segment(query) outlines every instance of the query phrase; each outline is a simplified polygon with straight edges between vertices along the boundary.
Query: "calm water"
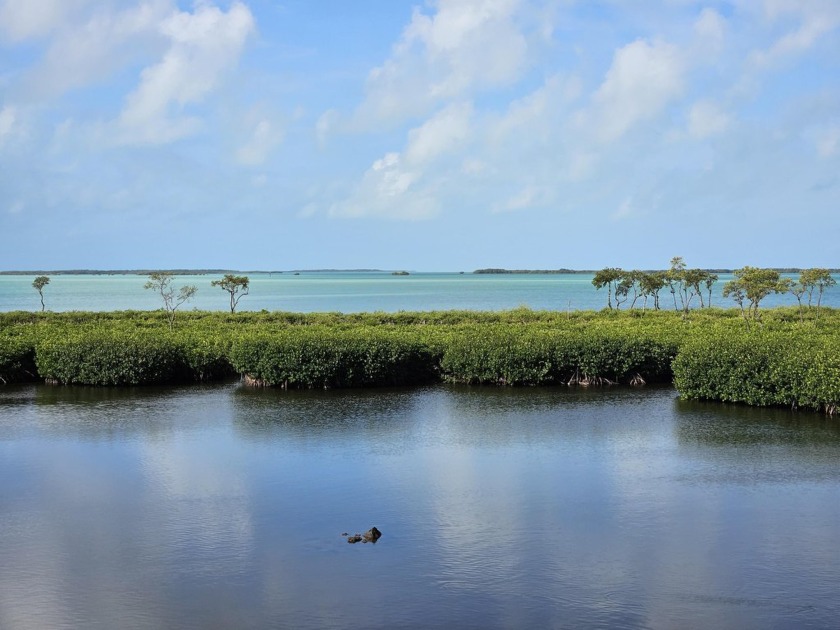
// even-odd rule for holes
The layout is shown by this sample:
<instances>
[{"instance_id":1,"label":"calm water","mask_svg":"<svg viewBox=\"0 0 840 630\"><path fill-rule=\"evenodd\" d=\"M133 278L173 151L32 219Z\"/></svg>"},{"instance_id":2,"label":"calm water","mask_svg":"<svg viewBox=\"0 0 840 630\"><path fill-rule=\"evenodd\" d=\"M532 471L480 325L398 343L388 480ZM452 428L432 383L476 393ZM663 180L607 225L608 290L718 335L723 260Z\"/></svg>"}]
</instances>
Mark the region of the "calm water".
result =
<instances>
[{"instance_id":1,"label":"calm water","mask_svg":"<svg viewBox=\"0 0 840 630\"><path fill-rule=\"evenodd\" d=\"M509 309L524 306L534 309L571 310L602 309L606 304L606 293L593 288L590 274L512 275L484 275L449 273L413 273L409 276L394 276L386 272L348 273L305 273L298 274L251 274L251 293L240 300L239 310L276 310L302 312L420 311L457 309L484 310ZM145 276L115 276L55 275L44 291L47 308L54 311L88 310L97 311L134 309L151 310L161 308L160 297L143 288ZM31 285L34 276L0 276L0 311L40 310L39 296ZM211 287L210 282L220 276L207 275L176 278L172 286L194 285L200 288L195 299L181 308L208 310L226 310L228 297L222 289ZM735 307L734 302L721 298L722 284L732 276L722 276L715 286L713 305ZM840 287L827 290L823 304L840 308ZM768 297L762 305L796 304L794 297L787 295ZM661 296L663 308L673 304L671 294L666 289Z\"/></svg>"},{"instance_id":2,"label":"calm water","mask_svg":"<svg viewBox=\"0 0 840 630\"><path fill-rule=\"evenodd\" d=\"M0 387L0 625L5 630L37 628L792 628L836 628L840 617L840 423L816 415L680 402L671 388L574 390L448 388L290 393L248 390L228 385L140 390L16 386ZM348 545L340 533L363 531L375 524L385 534L376 545Z\"/></svg>"}]
</instances>

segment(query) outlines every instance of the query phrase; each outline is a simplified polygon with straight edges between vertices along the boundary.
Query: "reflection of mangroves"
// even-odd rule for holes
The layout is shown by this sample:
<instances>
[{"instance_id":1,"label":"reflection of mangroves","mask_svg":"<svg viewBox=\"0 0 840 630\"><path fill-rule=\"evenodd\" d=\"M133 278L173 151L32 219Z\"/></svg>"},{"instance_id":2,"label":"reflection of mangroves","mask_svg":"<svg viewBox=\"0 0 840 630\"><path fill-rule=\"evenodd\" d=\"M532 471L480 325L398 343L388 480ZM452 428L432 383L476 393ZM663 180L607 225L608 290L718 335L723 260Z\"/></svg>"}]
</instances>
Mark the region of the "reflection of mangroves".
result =
<instances>
[{"instance_id":1,"label":"reflection of mangroves","mask_svg":"<svg viewBox=\"0 0 840 630\"><path fill-rule=\"evenodd\" d=\"M64 384L118 385L210 381L241 374L252 384L293 388L328 388L407 385L439 381L475 384L530 385L569 384L634 384L675 381L682 396L743 402L754 405L784 405L836 411L840 398L840 310L824 309L803 321L797 310L782 308L765 311L762 324L748 327L736 310L709 309L686 316L673 312L579 312L537 311L522 308L496 312L449 311L351 314L329 313L229 313L187 312L170 331L162 312L64 313L0 313L0 377L6 382L43 379Z\"/></svg>"},{"instance_id":2,"label":"reflection of mangroves","mask_svg":"<svg viewBox=\"0 0 840 630\"><path fill-rule=\"evenodd\" d=\"M676 435L681 446L690 447L701 446L720 447L731 456L731 447L738 445L749 446L755 445L792 447L797 446L804 447L797 453L797 457L819 460L834 457L833 452L810 448L814 446L825 446L840 447L840 424L835 419L816 414L804 414L781 408L746 407L742 405L729 405L706 401L675 399L674 404L677 418Z\"/></svg>"}]
</instances>

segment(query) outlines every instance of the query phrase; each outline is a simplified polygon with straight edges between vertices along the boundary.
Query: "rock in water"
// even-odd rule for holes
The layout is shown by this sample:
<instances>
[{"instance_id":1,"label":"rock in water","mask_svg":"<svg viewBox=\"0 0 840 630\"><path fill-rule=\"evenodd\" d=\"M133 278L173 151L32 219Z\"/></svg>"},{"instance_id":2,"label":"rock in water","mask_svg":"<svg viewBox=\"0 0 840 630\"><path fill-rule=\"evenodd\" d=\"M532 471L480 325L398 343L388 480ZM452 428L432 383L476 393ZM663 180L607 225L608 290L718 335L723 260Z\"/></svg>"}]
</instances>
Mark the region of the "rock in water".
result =
<instances>
[{"instance_id":1,"label":"rock in water","mask_svg":"<svg viewBox=\"0 0 840 630\"><path fill-rule=\"evenodd\" d=\"M352 544L360 542L367 543L376 543L378 539L383 535L376 527L373 527L363 534L348 535L347 533L343 533L342 536L347 536L347 542Z\"/></svg>"},{"instance_id":2,"label":"rock in water","mask_svg":"<svg viewBox=\"0 0 840 630\"><path fill-rule=\"evenodd\" d=\"M371 542L375 543L382 535L380 531L376 527L372 527L372 528L363 534L362 536L365 542Z\"/></svg>"}]
</instances>

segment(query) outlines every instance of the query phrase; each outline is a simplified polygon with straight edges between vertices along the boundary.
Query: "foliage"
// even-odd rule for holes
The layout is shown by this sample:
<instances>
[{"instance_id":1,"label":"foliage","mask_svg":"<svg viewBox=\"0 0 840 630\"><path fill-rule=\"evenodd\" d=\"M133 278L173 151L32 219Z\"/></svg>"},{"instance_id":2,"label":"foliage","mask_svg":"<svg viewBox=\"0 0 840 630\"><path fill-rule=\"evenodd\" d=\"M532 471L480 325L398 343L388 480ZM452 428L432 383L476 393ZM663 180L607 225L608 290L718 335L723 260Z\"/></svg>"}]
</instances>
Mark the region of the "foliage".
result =
<instances>
[{"instance_id":1,"label":"foliage","mask_svg":"<svg viewBox=\"0 0 840 630\"><path fill-rule=\"evenodd\" d=\"M765 269L746 266L734 272L735 278L724 285L723 297L732 297L739 306L745 319L759 320L759 303L766 297L772 293L784 293L788 291L789 287L788 283L782 280L778 271L771 269ZM748 302L747 309L743 308L745 301Z\"/></svg>"},{"instance_id":2,"label":"foliage","mask_svg":"<svg viewBox=\"0 0 840 630\"><path fill-rule=\"evenodd\" d=\"M16 382L28 381L37 379L37 369L35 365L35 347L31 337L24 334L6 333L8 334L0 334L0 384L5 384Z\"/></svg>"},{"instance_id":3,"label":"foliage","mask_svg":"<svg viewBox=\"0 0 840 630\"><path fill-rule=\"evenodd\" d=\"M7 382L39 378L67 384L126 385L214 380L240 373L263 385L310 388L394 385L443 381L478 384L544 385L664 382L674 378L681 395L758 404L780 404L831 410L838 405L840 358L840 310L828 308L800 312L794 307L764 310L760 329L743 327L738 309L697 309L689 320L672 311L615 310L566 312L519 309L494 312L454 311L381 313L185 312L179 315L179 326L172 331L166 313L151 311L38 313L34 312L0 313L0 377Z\"/></svg>"},{"instance_id":4,"label":"foliage","mask_svg":"<svg viewBox=\"0 0 840 630\"><path fill-rule=\"evenodd\" d=\"M45 309L45 306L43 292L44 287L50 283L50 278L46 276L37 276L33 281L32 285L38 292L40 299L42 313Z\"/></svg>"},{"instance_id":5,"label":"foliage","mask_svg":"<svg viewBox=\"0 0 840 630\"><path fill-rule=\"evenodd\" d=\"M836 285L836 281L832 276L829 270L821 268L804 269L800 274L799 282L804 292L808 292L808 303L809 309L812 305L813 293L816 288L818 292L817 308L821 305L822 296L825 290L830 287Z\"/></svg>"},{"instance_id":6,"label":"foliage","mask_svg":"<svg viewBox=\"0 0 840 630\"><path fill-rule=\"evenodd\" d=\"M657 341L645 336L631 335L619 330L599 330L579 332L572 334L550 330L511 330L506 327L493 327L479 331L472 331L453 338L444 351L441 363L441 371L446 380L474 384L528 385L629 383L640 378L646 382L662 382L670 378L670 363L677 347L664 339Z\"/></svg>"},{"instance_id":7,"label":"foliage","mask_svg":"<svg viewBox=\"0 0 840 630\"><path fill-rule=\"evenodd\" d=\"M435 379L434 363L431 351L416 340L409 339L406 335L397 335L370 330L336 331L321 329L310 330L296 329L273 335L249 335L234 342L230 360L239 372L246 374L258 384L278 386L285 388L322 388L412 384L429 382Z\"/></svg>"},{"instance_id":8,"label":"foliage","mask_svg":"<svg viewBox=\"0 0 840 630\"><path fill-rule=\"evenodd\" d=\"M166 312L170 329L173 329L176 310L184 303L188 301L194 296L197 291L197 287L189 285L181 287L177 294L171 284L173 278L173 274L169 272L154 272L149 275L149 280L144 284L144 288L153 290L161 295L164 303L164 311Z\"/></svg>"},{"instance_id":9,"label":"foliage","mask_svg":"<svg viewBox=\"0 0 840 630\"><path fill-rule=\"evenodd\" d=\"M596 273L592 281L593 286L599 289L607 287L608 291L607 304L609 309L612 310L612 295L613 291L623 276L623 270L619 268L604 268Z\"/></svg>"},{"instance_id":10,"label":"foliage","mask_svg":"<svg viewBox=\"0 0 840 630\"><path fill-rule=\"evenodd\" d=\"M211 282L211 286L216 287L220 287L224 290L229 293L230 299L230 312L234 313L240 299L249 293L249 278L246 276L238 276L231 274L225 274L221 280L215 280Z\"/></svg>"},{"instance_id":11,"label":"foliage","mask_svg":"<svg viewBox=\"0 0 840 630\"><path fill-rule=\"evenodd\" d=\"M708 331L692 337L681 349L673 364L674 382L682 397L744 403L757 406L770 405L819 409L835 414L840 404L840 338L835 334L827 334L812 330L798 332L758 329L733 334L733 331Z\"/></svg>"},{"instance_id":12,"label":"foliage","mask_svg":"<svg viewBox=\"0 0 840 630\"><path fill-rule=\"evenodd\" d=\"M701 269L691 269L687 267L682 257L673 257L670 269L664 272L665 280L674 299L675 310L682 310L686 315L689 311L694 297L698 297L701 309L705 305L703 298L703 287L709 293L709 307L711 307L712 286L718 279L718 275ZM679 298L679 307L676 299Z\"/></svg>"},{"instance_id":13,"label":"foliage","mask_svg":"<svg viewBox=\"0 0 840 630\"><path fill-rule=\"evenodd\" d=\"M213 380L234 374L227 357L228 351L226 346L205 335L174 335L164 330L150 330L95 327L84 328L43 335L35 346L35 360L38 372L43 379L63 384L108 385L138 385Z\"/></svg>"}]
</instances>

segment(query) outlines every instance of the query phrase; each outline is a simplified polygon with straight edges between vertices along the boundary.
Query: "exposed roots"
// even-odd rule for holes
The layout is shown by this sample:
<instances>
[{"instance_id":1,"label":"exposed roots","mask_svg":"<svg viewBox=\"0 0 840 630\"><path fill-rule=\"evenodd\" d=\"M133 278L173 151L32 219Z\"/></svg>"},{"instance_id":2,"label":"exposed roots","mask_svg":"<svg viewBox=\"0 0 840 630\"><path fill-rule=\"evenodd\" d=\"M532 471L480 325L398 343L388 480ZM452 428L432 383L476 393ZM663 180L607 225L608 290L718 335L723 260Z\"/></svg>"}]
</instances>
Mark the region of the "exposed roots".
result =
<instances>
[{"instance_id":1,"label":"exposed roots","mask_svg":"<svg viewBox=\"0 0 840 630\"><path fill-rule=\"evenodd\" d=\"M826 405L825 410L828 415L833 417L836 413L840 412L840 408L837 403L831 403Z\"/></svg>"},{"instance_id":2,"label":"exposed roots","mask_svg":"<svg viewBox=\"0 0 840 630\"><path fill-rule=\"evenodd\" d=\"M637 372L630 380L630 386L642 386L646 385L646 382L642 376Z\"/></svg>"},{"instance_id":3,"label":"exposed roots","mask_svg":"<svg viewBox=\"0 0 840 630\"><path fill-rule=\"evenodd\" d=\"M268 387L269 383L262 379L255 378L247 374L243 374L241 378L243 385L251 387Z\"/></svg>"},{"instance_id":4,"label":"exposed roots","mask_svg":"<svg viewBox=\"0 0 840 630\"><path fill-rule=\"evenodd\" d=\"M569 380L566 384L570 386L575 385L584 387L595 386L609 386L619 384L605 377L584 375L582 377L577 370L574 375Z\"/></svg>"}]
</instances>

